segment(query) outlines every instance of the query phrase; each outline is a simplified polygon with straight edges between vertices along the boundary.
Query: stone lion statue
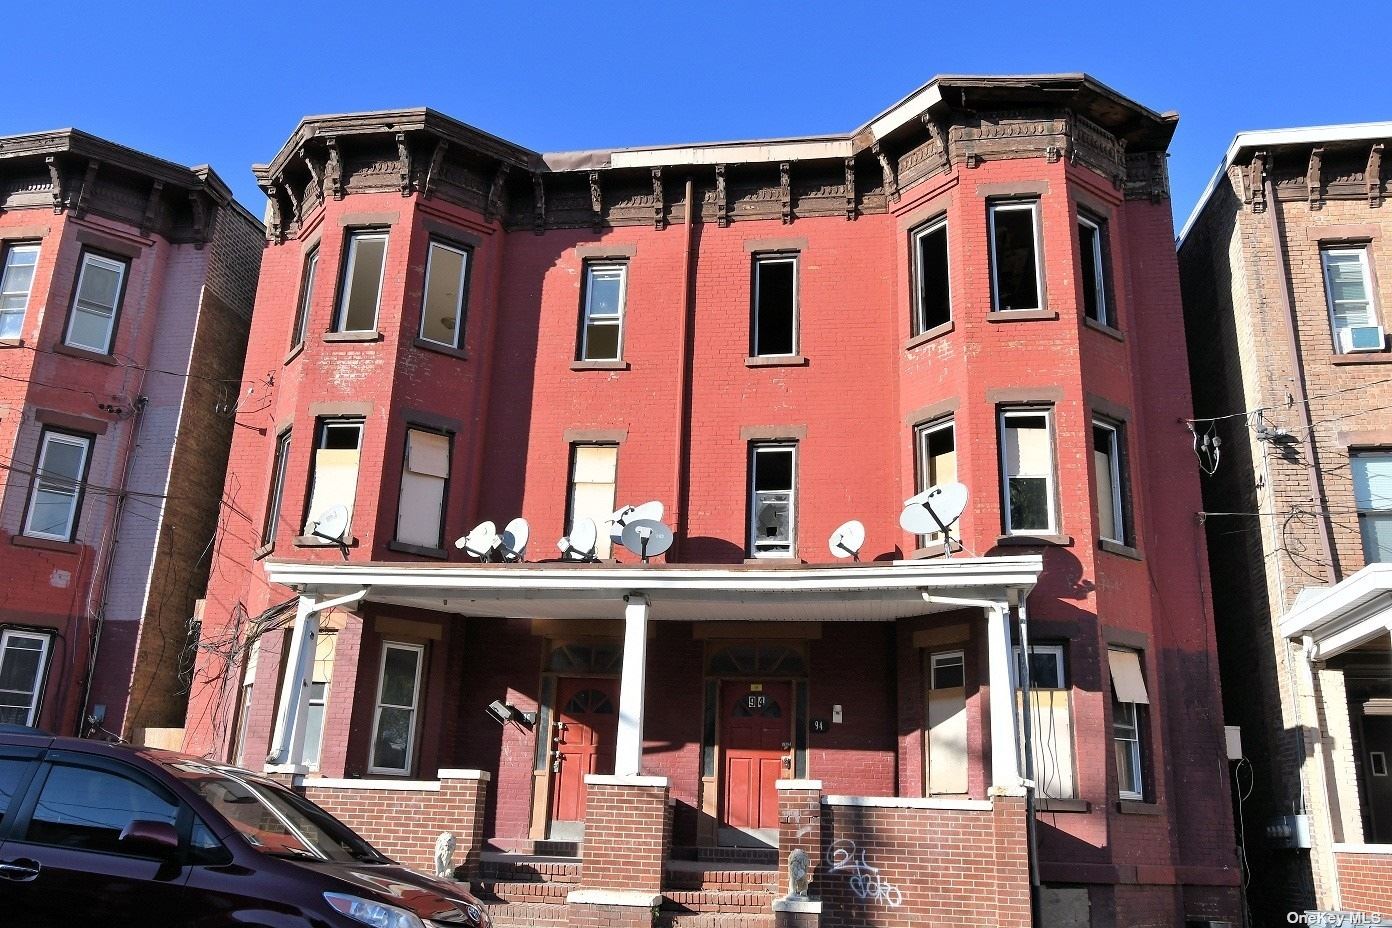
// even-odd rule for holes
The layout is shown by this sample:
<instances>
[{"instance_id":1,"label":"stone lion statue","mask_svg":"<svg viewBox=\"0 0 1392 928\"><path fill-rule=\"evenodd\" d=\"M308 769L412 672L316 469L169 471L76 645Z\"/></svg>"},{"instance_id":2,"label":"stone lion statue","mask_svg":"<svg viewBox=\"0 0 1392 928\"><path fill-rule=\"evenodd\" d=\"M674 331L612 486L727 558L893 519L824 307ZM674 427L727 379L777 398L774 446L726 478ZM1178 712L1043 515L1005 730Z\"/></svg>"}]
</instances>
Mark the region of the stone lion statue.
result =
<instances>
[{"instance_id":1,"label":"stone lion statue","mask_svg":"<svg viewBox=\"0 0 1392 928\"><path fill-rule=\"evenodd\" d=\"M808 854L802 848L795 848L789 855L788 862L789 888L788 899L806 899L808 887L810 882L810 862Z\"/></svg>"},{"instance_id":2,"label":"stone lion statue","mask_svg":"<svg viewBox=\"0 0 1392 928\"><path fill-rule=\"evenodd\" d=\"M436 876L445 879L453 879L453 858L456 846L456 839L454 834L450 832L442 832L437 838L434 849L434 867Z\"/></svg>"}]
</instances>

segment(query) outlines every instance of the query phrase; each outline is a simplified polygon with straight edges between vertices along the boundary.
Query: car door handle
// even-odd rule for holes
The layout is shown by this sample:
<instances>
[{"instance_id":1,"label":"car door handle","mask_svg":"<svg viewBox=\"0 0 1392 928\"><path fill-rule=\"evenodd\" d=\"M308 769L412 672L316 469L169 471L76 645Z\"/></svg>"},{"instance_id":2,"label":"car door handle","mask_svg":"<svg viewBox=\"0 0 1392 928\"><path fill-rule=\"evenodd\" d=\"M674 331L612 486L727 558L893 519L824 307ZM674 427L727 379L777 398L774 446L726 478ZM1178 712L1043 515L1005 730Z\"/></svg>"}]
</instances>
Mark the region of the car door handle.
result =
<instances>
[{"instance_id":1,"label":"car door handle","mask_svg":"<svg viewBox=\"0 0 1392 928\"><path fill-rule=\"evenodd\" d=\"M12 861L0 862L0 878L18 882L26 882L34 880L39 874L41 867L39 862L31 859L20 858Z\"/></svg>"}]
</instances>

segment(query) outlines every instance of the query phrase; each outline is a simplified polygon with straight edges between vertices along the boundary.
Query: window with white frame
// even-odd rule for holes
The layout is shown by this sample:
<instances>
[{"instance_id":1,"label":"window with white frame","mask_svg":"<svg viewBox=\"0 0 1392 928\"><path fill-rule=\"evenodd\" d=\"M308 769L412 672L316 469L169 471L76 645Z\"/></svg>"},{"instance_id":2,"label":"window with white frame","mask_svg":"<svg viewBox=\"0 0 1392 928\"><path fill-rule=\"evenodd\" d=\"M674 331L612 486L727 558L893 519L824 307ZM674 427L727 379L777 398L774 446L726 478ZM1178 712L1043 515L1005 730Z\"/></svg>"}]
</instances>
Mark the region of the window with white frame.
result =
<instances>
[{"instance_id":1,"label":"window with white frame","mask_svg":"<svg viewBox=\"0 0 1392 928\"><path fill-rule=\"evenodd\" d=\"M433 239L429 246L425 275L420 336L422 340L454 348L462 347L466 307L470 251L464 248Z\"/></svg>"},{"instance_id":2,"label":"window with white frame","mask_svg":"<svg viewBox=\"0 0 1392 928\"><path fill-rule=\"evenodd\" d=\"M1108 275L1109 269L1107 258L1106 236L1107 224L1103 221L1079 212L1077 223L1082 275L1080 280L1085 317L1114 329L1116 325L1115 313L1109 299Z\"/></svg>"},{"instance_id":3,"label":"window with white frame","mask_svg":"<svg viewBox=\"0 0 1392 928\"><path fill-rule=\"evenodd\" d=\"M1113 740L1120 799L1144 800L1144 756L1142 738L1145 708L1149 703L1139 652L1123 648L1108 648L1108 657L1112 686Z\"/></svg>"},{"instance_id":4,"label":"window with white frame","mask_svg":"<svg viewBox=\"0 0 1392 928\"><path fill-rule=\"evenodd\" d=\"M1355 500L1364 556L1365 564L1392 562L1392 450L1352 452L1350 458Z\"/></svg>"},{"instance_id":5,"label":"window with white frame","mask_svg":"<svg viewBox=\"0 0 1392 928\"><path fill-rule=\"evenodd\" d=\"M33 283L39 250L39 243L13 243L4 248L2 270L0 270L0 339L17 339L22 336L24 320Z\"/></svg>"},{"instance_id":6,"label":"window with white frame","mask_svg":"<svg viewBox=\"0 0 1392 928\"><path fill-rule=\"evenodd\" d=\"M122 299L125 279L128 271L128 262L89 251L83 251L64 340L67 345L104 354L111 352L115 326Z\"/></svg>"},{"instance_id":7,"label":"window with white frame","mask_svg":"<svg viewBox=\"0 0 1392 928\"><path fill-rule=\"evenodd\" d=\"M751 352L753 356L789 356L797 353L798 277L798 255L791 253L755 255L754 260L754 313Z\"/></svg>"},{"instance_id":8,"label":"window with white frame","mask_svg":"<svg viewBox=\"0 0 1392 928\"><path fill-rule=\"evenodd\" d=\"M1000 411L1004 527L1007 534L1056 534L1054 455L1052 445L1051 410L1044 408L1007 408Z\"/></svg>"},{"instance_id":9,"label":"window with white frame","mask_svg":"<svg viewBox=\"0 0 1392 928\"><path fill-rule=\"evenodd\" d=\"M304 261L299 299L292 332L291 349L303 344L306 336L309 316L317 274L319 259L319 249L316 245L306 256Z\"/></svg>"},{"instance_id":10,"label":"window with white frame","mask_svg":"<svg viewBox=\"0 0 1392 928\"><path fill-rule=\"evenodd\" d=\"M917 490L921 492L937 485L957 480L954 420L949 417L920 425L916 430L917 458ZM937 531L921 536L921 545L939 544L943 542L943 532ZM959 533L960 528L953 526ZM959 536L954 534L954 540Z\"/></svg>"},{"instance_id":11,"label":"window with white frame","mask_svg":"<svg viewBox=\"0 0 1392 928\"><path fill-rule=\"evenodd\" d=\"M316 651L308 697L305 738L303 744L303 761L308 765L317 767L320 761L325 723L327 702L332 679L337 635L332 629L322 629L316 639Z\"/></svg>"},{"instance_id":12,"label":"window with white frame","mask_svg":"<svg viewBox=\"0 0 1392 928\"><path fill-rule=\"evenodd\" d=\"M349 235L334 332L376 331L384 274L388 235L385 230L355 231Z\"/></svg>"},{"instance_id":13,"label":"window with white frame","mask_svg":"<svg viewBox=\"0 0 1392 928\"><path fill-rule=\"evenodd\" d=\"M420 428L408 428L400 489L396 534L396 542L439 550L443 544L444 521L451 453L451 436L441 432Z\"/></svg>"},{"instance_id":14,"label":"window with white frame","mask_svg":"<svg viewBox=\"0 0 1392 928\"><path fill-rule=\"evenodd\" d=\"M616 480L618 445L611 443L576 443L571 446L571 470L567 509L567 532L578 519L588 518L594 521L598 530L595 556L604 560L610 556L613 542L606 524L616 510Z\"/></svg>"},{"instance_id":15,"label":"window with white frame","mask_svg":"<svg viewBox=\"0 0 1392 928\"><path fill-rule=\"evenodd\" d=\"M926 706L925 758L927 795L964 794L968 788L968 741L965 684L964 652L959 649L929 653L928 658L928 680Z\"/></svg>"},{"instance_id":16,"label":"window with white frame","mask_svg":"<svg viewBox=\"0 0 1392 928\"><path fill-rule=\"evenodd\" d=\"M795 501L796 445L787 443L752 444L750 458L750 497L749 510L750 554L755 557L789 557L794 554L796 524Z\"/></svg>"},{"instance_id":17,"label":"window with white frame","mask_svg":"<svg viewBox=\"0 0 1392 928\"><path fill-rule=\"evenodd\" d=\"M42 434L22 535L64 542L73 541L82 499L83 486L93 440L91 436L44 428Z\"/></svg>"},{"instance_id":18,"label":"window with white frame","mask_svg":"<svg viewBox=\"0 0 1392 928\"><path fill-rule=\"evenodd\" d=\"M579 359L583 361L616 361L622 358L623 339L622 335L626 298L627 264L620 262L587 262L585 266L581 342Z\"/></svg>"},{"instance_id":19,"label":"window with white frame","mask_svg":"<svg viewBox=\"0 0 1392 928\"><path fill-rule=\"evenodd\" d=\"M951 299L947 221L945 217L930 222L912 232L912 254L914 278L914 313L912 334L917 335L951 321Z\"/></svg>"},{"instance_id":20,"label":"window with white frame","mask_svg":"<svg viewBox=\"0 0 1392 928\"><path fill-rule=\"evenodd\" d=\"M1039 244L1038 201L994 201L989 207L993 308L997 311L1043 310L1043 283Z\"/></svg>"},{"instance_id":21,"label":"window with white frame","mask_svg":"<svg viewBox=\"0 0 1392 928\"><path fill-rule=\"evenodd\" d=\"M1028 666L1030 693L1029 713L1030 739L1034 768L1034 778L1041 796L1056 799L1071 799L1077 797L1074 757L1070 689L1066 674L1064 645L1059 644L1034 644L1030 646ZM1013 650L1018 680L1023 688L1025 667L1022 650L1017 646ZM1019 722L1023 726L1025 713L1021 711ZM1023 702L1023 689L1016 699Z\"/></svg>"},{"instance_id":22,"label":"window with white frame","mask_svg":"<svg viewBox=\"0 0 1392 928\"><path fill-rule=\"evenodd\" d=\"M1367 246L1327 247L1320 250L1335 349L1339 353L1385 350L1385 339L1374 300Z\"/></svg>"},{"instance_id":23,"label":"window with white frame","mask_svg":"<svg viewBox=\"0 0 1392 928\"><path fill-rule=\"evenodd\" d=\"M1130 545L1129 519L1127 510L1128 498L1121 426L1105 420L1094 420L1092 425L1095 493L1100 538L1123 545Z\"/></svg>"},{"instance_id":24,"label":"window with white frame","mask_svg":"<svg viewBox=\"0 0 1392 928\"><path fill-rule=\"evenodd\" d=\"M51 639L49 634L13 628L0 630L0 723L31 726L36 722L41 701Z\"/></svg>"},{"instance_id":25,"label":"window with white frame","mask_svg":"<svg viewBox=\"0 0 1392 928\"><path fill-rule=\"evenodd\" d=\"M349 527L344 530L343 541L351 538L351 518L355 499L364 423L362 419L320 419L311 476L305 535L310 535L331 507L342 505L349 512Z\"/></svg>"},{"instance_id":26,"label":"window with white frame","mask_svg":"<svg viewBox=\"0 0 1392 928\"><path fill-rule=\"evenodd\" d=\"M369 771L375 773L408 773L412 764L424 649L421 645L387 642L383 646L377 701L375 707Z\"/></svg>"},{"instance_id":27,"label":"window with white frame","mask_svg":"<svg viewBox=\"0 0 1392 928\"><path fill-rule=\"evenodd\" d=\"M246 766L245 747L246 735L250 717L255 680L259 658L260 641L259 637L245 644L244 649L245 659L237 707L237 719L231 756L232 762L239 766Z\"/></svg>"},{"instance_id":28,"label":"window with white frame","mask_svg":"<svg viewBox=\"0 0 1392 928\"><path fill-rule=\"evenodd\" d=\"M260 543L264 547L274 544L280 518L282 507L286 473L290 448L291 430L286 429L277 436L275 451L272 464L271 481L269 489L268 500Z\"/></svg>"}]
</instances>

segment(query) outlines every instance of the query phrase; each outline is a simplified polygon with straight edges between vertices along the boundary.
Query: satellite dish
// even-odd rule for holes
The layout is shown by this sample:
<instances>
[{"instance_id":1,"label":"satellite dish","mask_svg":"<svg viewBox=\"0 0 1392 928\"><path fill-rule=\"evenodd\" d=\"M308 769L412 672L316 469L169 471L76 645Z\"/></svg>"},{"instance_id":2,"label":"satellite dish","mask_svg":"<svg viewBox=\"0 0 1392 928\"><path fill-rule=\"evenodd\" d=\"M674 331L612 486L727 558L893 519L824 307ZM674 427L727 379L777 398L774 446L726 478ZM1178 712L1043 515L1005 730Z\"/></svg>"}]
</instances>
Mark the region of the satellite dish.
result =
<instances>
[{"instance_id":1,"label":"satellite dish","mask_svg":"<svg viewBox=\"0 0 1392 928\"><path fill-rule=\"evenodd\" d=\"M910 533L924 535L941 532L946 536L951 525L959 519L968 501L969 492L965 484L950 482L931 487L905 501L905 507L900 517L900 526Z\"/></svg>"},{"instance_id":2,"label":"satellite dish","mask_svg":"<svg viewBox=\"0 0 1392 928\"><path fill-rule=\"evenodd\" d=\"M660 501L650 501L639 505L624 505L614 512L609 522L617 527L618 531L614 533L616 537L621 534L623 527L636 520L643 519L659 521L664 517L664 504Z\"/></svg>"},{"instance_id":3,"label":"satellite dish","mask_svg":"<svg viewBox=\"0 0 1392 928\"><path fill-rule=\"evenodd\" d=\"M456 546L463 549L466 553L483 561L487 562L491 560L493 552L499 547L501 540L497 532L495 524L491 521L484 521L471 530L466 536L456 541Z\"/></svg>"},{"instance_id":4,"label":"satellite dish","mask_svg":"<svg viewBox=\"0 0 1392 928\"><path fill-rule=\"evenodd\" d=\"M310 533L312 535L342 545L348 528L349 512L346 506L340 504L336 504L328 507L321 512Z\"/></svg>"},{"instance_id":5,"label":"satellite dish","mask_svg":"<svg viewBox=\"0 0 1392 928\"><path fill-rule=\"evenodd\" d=\"M565 558L583 561L594 560L598 535L594 520L583 516L573 522L569 535L560 539L557 546Z\"/></svg>"},{"instance_id":6,"label":"satellite dish","mask_svg":"<svg viewBox=\"0 0 1392 928\"><path fill-rule=\"evenodd\" d=\"M500 539L500 548L503 560L509 562L523 561L529 537L529 526L525 519L519 517L510 521L505 528Z\"/></svg>"},{"instance_id":7,"label":"satellite dish","mask_svg":"<svg viewBox=\"0 0 1392 928\"><path fill-rule=\"evenodd\" d=\"M863 523L857 520L850 520L839 527L831 534L828 544L830 551L835 557L844 559L849 556L858 562L858 553L865 540L866 532Z\"/></svg>"},{"instance_id":8,"label":"satellite dish","mask_svg":"<svg viewBox=\"0 0 1392 928\"><path fill-rule=\"evenodd\" d=\"M625 547L642 558L645 564L651 558L666 552L671 546L673 539L672 529L655 519L637 519L627 523L623 528L622 541Z\"/></svg>"}]
</instances>

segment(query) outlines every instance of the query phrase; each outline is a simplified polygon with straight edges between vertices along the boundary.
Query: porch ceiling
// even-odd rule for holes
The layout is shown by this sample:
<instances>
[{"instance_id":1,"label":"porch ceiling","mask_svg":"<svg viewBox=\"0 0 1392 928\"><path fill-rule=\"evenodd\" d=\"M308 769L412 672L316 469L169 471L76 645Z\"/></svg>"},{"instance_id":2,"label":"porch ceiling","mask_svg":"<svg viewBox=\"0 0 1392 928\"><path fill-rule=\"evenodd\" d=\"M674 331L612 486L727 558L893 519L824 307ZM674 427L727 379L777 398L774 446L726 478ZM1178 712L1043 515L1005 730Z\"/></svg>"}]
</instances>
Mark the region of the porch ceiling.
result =
<instances>
[{"instance_id":1,"label":"porch ceiling","mask_svg":"<svg viewBox=\"0 0 1392 928\"><path fill-rule=\"evenodd\" d=\"M514 564L449 564L389 563L342 564L270 562L266 567L269 580L321 599L367 588L364 601L440 611L470 616L569 619L616 618L622 616L626 596L641 595L649 601L652 620L885 621L956 609L962 606L926 602L924 591L938 597L1019 602L1032 589L1043 567L1040 555L903 561L817 566L712 565Z\"/></svg>"},{"instance_id":2,"label":"porch ceiling","mask_svg":"<svg viewBox=\"0 0 1392 928\"><path fill-rule=\"evenodd\" d=\"M1315 650L1311 656L1317 660L1326 660L1380 637L1386 638L1392 630L1392 563L1379 563L1370 565L1332 586L1304 590L1279 624L1283 637L1299 640L1308 637L1313 639Z\"/></svg>"}]
</instances>

